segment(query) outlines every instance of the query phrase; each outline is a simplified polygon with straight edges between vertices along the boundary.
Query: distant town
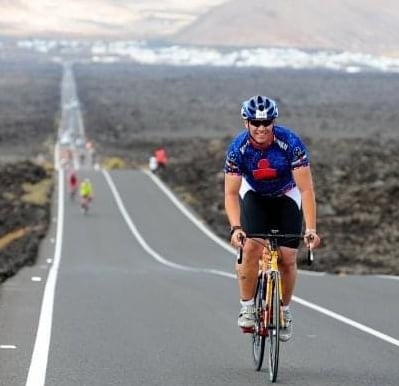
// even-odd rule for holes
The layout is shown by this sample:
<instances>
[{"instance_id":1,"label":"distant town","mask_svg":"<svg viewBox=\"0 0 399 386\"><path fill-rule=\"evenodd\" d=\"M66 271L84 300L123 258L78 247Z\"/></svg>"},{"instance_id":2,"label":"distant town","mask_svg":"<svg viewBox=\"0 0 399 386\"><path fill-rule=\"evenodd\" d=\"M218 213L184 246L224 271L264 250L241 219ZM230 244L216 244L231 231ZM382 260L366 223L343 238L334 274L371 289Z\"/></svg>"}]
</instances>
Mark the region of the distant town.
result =
<instances>
[{"instance_id":1,"label":"distant town","mask_svg":"<svg viewBox=\"0 0 399 386\"><path fill-rule=\"evenodd\" d=\"M261 48L209 47L181 45L147 41L139 41L65 40L26 39L11 41L0 41L0 52L8 52L13 49L23 51L48 55L52 61L63 61L66 57L72 58L76 61L107 63L130 61L143 64L189 66L258 67L280 69L303 69L316 70L321 69L339 71L349 73L370 72L388 72L395 73L399 72L399 59L374 56L369 54L349 52L341 52L329 50L305 50L285 48Z\"/></svg>"}]
</instances>

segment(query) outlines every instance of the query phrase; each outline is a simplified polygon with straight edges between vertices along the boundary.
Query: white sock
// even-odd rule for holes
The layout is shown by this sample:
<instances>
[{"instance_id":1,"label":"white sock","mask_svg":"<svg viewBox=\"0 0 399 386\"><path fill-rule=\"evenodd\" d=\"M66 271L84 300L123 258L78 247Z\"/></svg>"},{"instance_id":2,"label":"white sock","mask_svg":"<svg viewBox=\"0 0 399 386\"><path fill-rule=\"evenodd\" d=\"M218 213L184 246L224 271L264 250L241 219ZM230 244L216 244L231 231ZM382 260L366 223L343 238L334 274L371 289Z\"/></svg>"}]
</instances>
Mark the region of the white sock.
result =
<instances>
[{"instance_id":1,"label":"white sock","mask_svg":"<svg viewBox=\"0 0 399 386\"><path fill-rule=\"evenodd\" d=\"M249 300L240 300L241 306L249 306L254 305L254 298L253 298Z\"/></svg>"},{"instance_id":2,"label":"white sock","mask_svg":"<svg viewBox=\"0 0 399 386\"><path fill-rule=\"evenodd\" d=\"M284 305L286 306L281 306L281 310L284 311L288 310L289 309L289 305Z\"/></svg>"}]
</instances>

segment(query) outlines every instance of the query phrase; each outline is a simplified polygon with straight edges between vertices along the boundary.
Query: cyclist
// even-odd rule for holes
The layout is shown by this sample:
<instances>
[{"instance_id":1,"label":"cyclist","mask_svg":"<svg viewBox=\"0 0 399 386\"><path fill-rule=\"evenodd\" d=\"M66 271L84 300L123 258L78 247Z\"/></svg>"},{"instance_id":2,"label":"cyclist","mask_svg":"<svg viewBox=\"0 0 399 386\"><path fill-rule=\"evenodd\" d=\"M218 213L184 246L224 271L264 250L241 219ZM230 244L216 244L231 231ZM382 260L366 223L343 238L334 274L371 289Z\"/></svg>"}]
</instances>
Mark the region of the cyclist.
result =
<instances>
[{"instance_id":1,"label":"cyclist","mask_svg":"<svg viewBox=\"0 0 399 386\"><path fill-rule=\"evenodd\" d=\"M68 188L70 195L71 200L73 200L76 194L77 186L78 188L78 179L75 171L73 170L74 169L70 170L68 177Z\"/></svg>"},{"instance_id":2,"label":"cyclist","mask_svg":"<svg viewBox=\"0 0 399 386\"><path fill-rule=\"evenodd\" d=\"M148 165L151 172L155 173L158 167L158 163L156 157L154 156L150 156L149 158Z\"/></svg>"},{"instance_id":3,"label":"cyclist","mask_svg":"<svg viewBox=\"0 0 399 386\"><path fill-rule=\"evenodd\" d=\"M157 168L165 168L169 161L168 156L166 149L162 147L159 147L155 149L154 154L157 164Z\"/></svg>"},{"instance_id":4,"label":"cyclist","mask_svg":"<svg viewBox=\"0 0 399 386\"><path fill-rule=\"evenodd\" d=\"M228 149L225 164L225 209L231 228L231 244L236 247L243 246L243 263L236 266L240 295L241 308L238 320L238 326L246 329L254 326L254 297L257 281L259 258L262 252L262 245L257 240L245 239L246 233L268 233L273 229L278 229L280 233L301 234L303 217L305 224L305 244L315 249L321 240L316 232L316 205L308 153L300 137L290 129L275 123L278 113L278 107L275 101L265 96L254 96L242 103L241 116L245 129L233 139ZM289 306L294 289L297 272L296 262L299 240L280 240L279 245L282 257L279 265L282 281L283 312L286 328L280 330L280 340L285 341L290 340L292 333L292 317Z\"/></svg>"},{"instance_id":5,"label":"cyclist","mask_svg":"<svg viewBox=\"0 0 399 386\"><path fill-rule=\"evenodd\" d=\"M82 210L87 210L89 202L93 199L93 189L92 184L89 178L85 178L80 185L80 189L81 204Z\"/></svg>"}]
</instances>

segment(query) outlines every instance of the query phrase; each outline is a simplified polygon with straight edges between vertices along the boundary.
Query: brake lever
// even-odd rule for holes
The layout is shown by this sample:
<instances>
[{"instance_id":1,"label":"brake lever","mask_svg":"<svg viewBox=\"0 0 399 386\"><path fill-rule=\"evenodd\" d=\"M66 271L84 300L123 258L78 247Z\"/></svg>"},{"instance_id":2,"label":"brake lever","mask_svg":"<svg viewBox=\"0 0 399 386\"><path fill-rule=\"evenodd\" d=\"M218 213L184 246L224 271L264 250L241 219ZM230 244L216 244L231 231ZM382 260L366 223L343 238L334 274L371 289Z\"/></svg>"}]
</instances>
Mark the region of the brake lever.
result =
<instances>
[{"instance_id":1,"label":"brake lever","mask_svg":"<svg viewBox=\"0 0 399 386\"><path fill-rule=\"evenodd\" d=\"M312 249L310 248L308 248L307 260L308 264L308 265L312 265L312 264L314 260L314 254Z\"/></svg>"},{"instance_id":2,"label":"brake lever","mask_svg":"<svg viewBox=\"0 0 399 386\"><path fill-rule=\"evenodd\" d=\"M236 257L238 265L239 264L243 263L242 262L242 258L243 250L241 246L237 251Z\"/></svg>"},{"instance_id":3,"label":"brake lever","mask_svg":"<svg viewBox=\"0 0 399 386\"><path fill-rule=\"evenodd\" d=\"M314 256L313 249L312 250L309 246L308 248L307 261L308 265L312 265L312 264L314 260ZM314 236L310 235L308 236L308 240L312 241Z\"/></svg>"},{"instance_id":4,"label":"brake lever","mask_svg":"<svg viewBox=\"0 0 399 386\"><path fill-rule=\"evenodd\" d=\"M242 263L243 247L239 247L241 248L238 248L236 257L238 265ZM241 233L239 236L239 240L243 246L244 238Z\"/></svg>"}]
</instances>

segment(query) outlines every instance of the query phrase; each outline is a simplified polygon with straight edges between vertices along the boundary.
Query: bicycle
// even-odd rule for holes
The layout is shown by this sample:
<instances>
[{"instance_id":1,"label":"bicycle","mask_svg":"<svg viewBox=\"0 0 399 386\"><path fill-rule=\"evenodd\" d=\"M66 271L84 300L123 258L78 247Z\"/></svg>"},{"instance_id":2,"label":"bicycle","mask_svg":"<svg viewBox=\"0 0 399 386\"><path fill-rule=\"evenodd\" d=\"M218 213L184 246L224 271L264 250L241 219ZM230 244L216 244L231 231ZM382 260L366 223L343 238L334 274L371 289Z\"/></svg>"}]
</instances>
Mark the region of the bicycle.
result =
<instances>
[{"instance_id":1,"label":"bicycle","mask_svg":"<svg viewBox=\"0 0 399 386\"><path fill-rule=\"evenodd\" d=\"M89 210L89 205L92 199L90 196L81 196L81 209L83 213L83 214L87 214Z\"/></svg>"},{"instance_id":2,"label":"bicycle","mask_svg":"<svg viewBox=\"0 0 399 386\"><path fill-rule=\"evenodd\" d=\"M71 202L74 202L75 200L76 195L77 191L77 187L71 187L69 191L69 197Z\"/></svg>"},{"instance_id":3,"label":"bicycle","mask_svg":"<svg viewBox=\"0 0 399 386\"><path fill-rule=\"evenodd\" d=\"M247 234L246 238L249 238L260 243L264 246L260 259L259 272L255 295L255 327L251 329L245 329L244 332L252 333L252 354L256 372L260 371L263 363L265 347L267 341L269 347L268 354L269 378L271 382L276 382L278 373L279 355L279 339L280 329L286 327L281 307L282 305L282 286L280 274L278 267L278 260L280 256L280 252L278 246L278 239L303 239L305 235L289 234L279 234L277 230L272 230L271 233L261 234ZM309 266L314 261L313 252L309 247L307 259ZM240 265L242 261L242 248L239 248L237 256L237 261ZM264 243L256 239L262 239L266 242Z\"/></svg>"}]
</instances>

